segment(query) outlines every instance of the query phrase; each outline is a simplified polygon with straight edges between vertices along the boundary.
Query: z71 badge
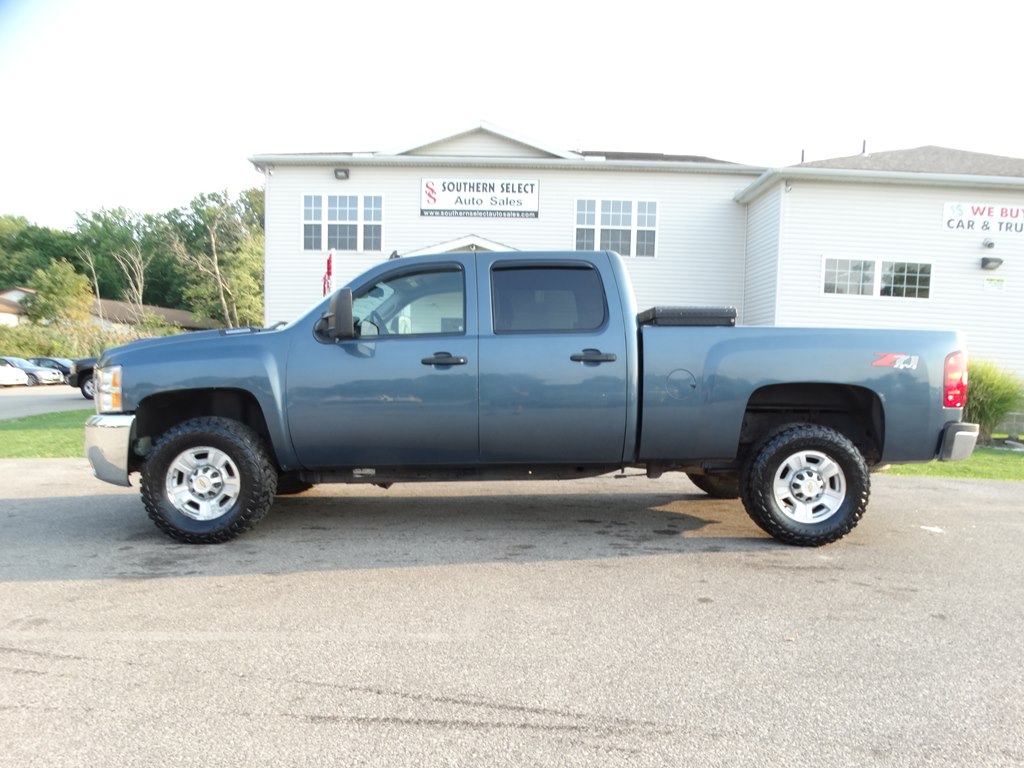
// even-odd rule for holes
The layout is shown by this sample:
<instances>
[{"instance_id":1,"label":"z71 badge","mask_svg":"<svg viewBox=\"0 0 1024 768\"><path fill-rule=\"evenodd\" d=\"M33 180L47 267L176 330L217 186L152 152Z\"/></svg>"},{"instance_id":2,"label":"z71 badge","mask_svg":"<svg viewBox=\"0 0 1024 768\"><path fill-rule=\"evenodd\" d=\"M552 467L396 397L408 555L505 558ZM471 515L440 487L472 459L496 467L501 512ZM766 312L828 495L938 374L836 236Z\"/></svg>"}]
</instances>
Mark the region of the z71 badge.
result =
<instances>
[{"instance_id":1,"label":"z71 badge","mask_svg":"<svg viewBox=\"0 0 1024 768\"><path fill-rule=\"evenodd\" d=\"M872 363L873 367L889 367L898 370L908 369L913 370L917 369L919 360L919 356L900 353L875 353L877 359Z\"/></svg>"}]
</instances>

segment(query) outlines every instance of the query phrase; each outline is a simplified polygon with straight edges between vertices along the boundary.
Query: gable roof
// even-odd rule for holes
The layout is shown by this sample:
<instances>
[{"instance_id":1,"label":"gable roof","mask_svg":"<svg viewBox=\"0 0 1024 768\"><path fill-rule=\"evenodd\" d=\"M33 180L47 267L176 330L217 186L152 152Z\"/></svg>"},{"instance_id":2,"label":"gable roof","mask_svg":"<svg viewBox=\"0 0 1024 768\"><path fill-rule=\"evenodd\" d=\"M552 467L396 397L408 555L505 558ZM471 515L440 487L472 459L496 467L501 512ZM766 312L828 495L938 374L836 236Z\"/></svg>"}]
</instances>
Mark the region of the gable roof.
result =
<instances>
[{"instance_id":1,"label":"gable roof","mask_svg":"<svg viewBox=\"0 0 1024 768\"><path fill-rule=\"evenodd\" d=\"M36 291L30 288L19 286L14 286L0 290L0 298L15 302L19 302L28 295L35 295Z\"/></svg>"},{"instance_id":2,"label":"gable roof","mask_svg":"<svg viewBox=\"0 0 1024 768\"><path fill-rule=\"evenodd\" d=\"M0 297L0 314L14 315L21 316L26 314L25 310L19 302L6 298Z\"/></svg>"},{"instance_id":3,"label":"gable roof","mask_svg":"<svg viewBox=\"0 0 1024 768\"><path fill-rule=\"evenodd\" d=\"M387 151L374 153L380 155L406 155L415 153L428 154L424 150L448 144L477 135L484 134L536 151L543 155L564 159L577 159L581 156L577 153L557 149L483 121L455 134L441 137L428 141L404 146Z\"/></svg>"},{"instance_id":4,"label":"gable roof","mask_svg":"<svg viewBox=\"0 0 1024 768\"><path fill-rule=\"evenodd\" d=\"M751 202L779 183L805 180L918 185L1020 190L1024 189L1024 159L1005 157L925 145L919 148L853 156L805 163L787 167L766 170L758 179L734 196L735 201L744 204Z\"/></svg>"},{"instance_id":5,"label":"gable roof","mask_svg":"<svg viewBox=\"0 0 1024 768\"><path fill-rule=\"evenodd\" d=\"M638 152L608 151L583 150L579 154L589 158L597 158L615 161L677 162L696 163L710 163L730 165L738 165L737 163L702 156L688 155L669 155L660 153Z\"/></svg>"},{"instance_id":6,"label":"gable roof","mask_svg":"<svg viewBox=\"0 0 1024 768\"><path fill-rule=\"evenodd\" d=\"M644 171L758 175L764 172L764 166L751 166L694 155L669 155L657 153L612 151L568 151L555 148L485 122L481 122L455 134L381 151L258 154L248 158L257 171L273 176L276 164L286 167L327 167L338 165L347 169L362 166L378 167L553 168L571 168L575 170L640 170Z\"/></svg>"},{"instance_id":7,"label":"gable roof","mask_svg":"<svg viewBox=\"0 0 1024 768\"><path fill-rule=\"evenodd\" d=\"M157 316L186 330L199 330L221 328L223 324L208 318L204 318L187 311L149 305L143 305L144 312ZM135 305L123 301L106 299L93 300L91 312L97 316L102 312L102 316L105 321L127 325L133 325L139 322Z\"/></svg>"},{"instance_id":8,"label":"gable roof","mask_svg":"<svg viewBox=\"0 0 1024 768\"><path fill-rule=\"evenodd\" d=\"M792 167L805 168L821 168L918 173L932 173L989 176L1024 177L1024 159L1000 156L934 146L923 146L917 148L858 155L803 163Z\"/></svg>"}]
</instances>

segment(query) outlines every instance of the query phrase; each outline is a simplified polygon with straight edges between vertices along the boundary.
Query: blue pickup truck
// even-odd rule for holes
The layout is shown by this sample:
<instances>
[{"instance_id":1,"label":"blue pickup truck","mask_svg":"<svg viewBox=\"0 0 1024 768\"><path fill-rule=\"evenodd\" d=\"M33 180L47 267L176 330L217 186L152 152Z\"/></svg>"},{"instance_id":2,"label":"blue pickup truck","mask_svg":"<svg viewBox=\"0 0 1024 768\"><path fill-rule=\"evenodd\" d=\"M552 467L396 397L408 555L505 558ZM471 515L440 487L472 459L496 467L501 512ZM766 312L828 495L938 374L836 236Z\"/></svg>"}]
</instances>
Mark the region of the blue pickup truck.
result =
<instances>
[{"instance_id":1,"label":"blue pickup truck","mask_svg":"<svg viewBox=\"0 0 1024 768\"><path fill-rule=\"evenodd\" d=\"M966 350L957 332L737 327L732 308L638 308L624 262L615 252L451 253L387 261L342 288L284 327L201 332L137 342L106 351L95 367L96 414L86 424L86 452L97 478L123 486L138 471L144 505L158 528L177 540L193 543L224 542L251 528L267 513L276 494L300 492L320 482L388 484L424 480L580 478L638 466L651 476L684 471L700 489L718 498L739 497L755 524L786 543L815 547L837 540L856 527L868 503L871 468L887 463L966 459L974 449L978 426L960 422L967 391Z\"/></svg>"}]
</instances>

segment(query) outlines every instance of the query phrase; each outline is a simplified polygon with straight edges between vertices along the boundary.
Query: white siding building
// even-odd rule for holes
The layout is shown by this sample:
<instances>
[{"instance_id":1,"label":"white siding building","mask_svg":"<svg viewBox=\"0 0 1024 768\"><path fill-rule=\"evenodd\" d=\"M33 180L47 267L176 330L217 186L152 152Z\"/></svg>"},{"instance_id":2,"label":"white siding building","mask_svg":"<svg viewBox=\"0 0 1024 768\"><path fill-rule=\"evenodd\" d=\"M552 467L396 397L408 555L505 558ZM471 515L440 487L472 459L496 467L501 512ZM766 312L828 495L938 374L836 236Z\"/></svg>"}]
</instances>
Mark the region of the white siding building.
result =
<instances>
[{"instance_id":1,"label":"white siding building","mask_svg":"<svg viewBox=\"0 0 1024 768\"><path fill-rule=\"evenodd\" d=\"M266 319L269 324L293 317L321 297L327 255L331 252L335 287L386 258L452 250L561 250L608 247L625 255L641 306L695 304L736 306L745 324L960 328L967 332L972 356L992 360L1024 377L1021 263L1024 259L1024 161L935 148L865 155L780 169L765 169L697 157L605 152L570 152L551 148L484 123L460 134L387 152L269 155L249 158L266 177Z\"/></svg>"}]
</instances>

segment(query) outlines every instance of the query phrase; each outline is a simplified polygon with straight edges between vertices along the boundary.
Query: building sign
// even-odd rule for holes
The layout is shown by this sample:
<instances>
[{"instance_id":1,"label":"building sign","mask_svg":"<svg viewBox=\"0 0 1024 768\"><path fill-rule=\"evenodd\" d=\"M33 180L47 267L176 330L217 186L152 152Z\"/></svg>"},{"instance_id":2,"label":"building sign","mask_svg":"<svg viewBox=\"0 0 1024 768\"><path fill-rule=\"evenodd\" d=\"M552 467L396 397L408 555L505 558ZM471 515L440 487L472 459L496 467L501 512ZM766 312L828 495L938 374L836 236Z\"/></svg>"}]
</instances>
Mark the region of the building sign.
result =
<instances>
[{"instance_id":1,"label":"building sign","mask_svg":"<svg viewBox=\"0 0 1024 768\"><path fill-rule=\"evenodd\" d=\"M498 179L426 178L421 181L421 216L448 217L539 218L539 180Z\"/></svg>"},{"instance_id":2,"label":"building sign","mask_svg":"<svg viewBox=\"0 0 1024 768\"><path fill-rule=\"evenodd\" d=\"M946 230L978 233L989 235L1003 233L1024 234L1024 206L995 205L983 203L948 203L944 203L943 226Z\"/></svg>"}]
</instances>

